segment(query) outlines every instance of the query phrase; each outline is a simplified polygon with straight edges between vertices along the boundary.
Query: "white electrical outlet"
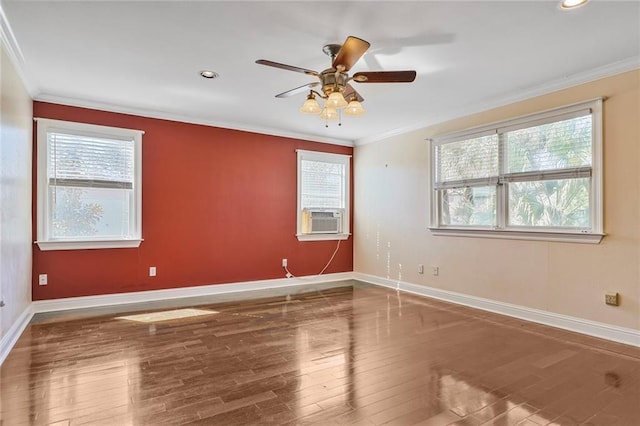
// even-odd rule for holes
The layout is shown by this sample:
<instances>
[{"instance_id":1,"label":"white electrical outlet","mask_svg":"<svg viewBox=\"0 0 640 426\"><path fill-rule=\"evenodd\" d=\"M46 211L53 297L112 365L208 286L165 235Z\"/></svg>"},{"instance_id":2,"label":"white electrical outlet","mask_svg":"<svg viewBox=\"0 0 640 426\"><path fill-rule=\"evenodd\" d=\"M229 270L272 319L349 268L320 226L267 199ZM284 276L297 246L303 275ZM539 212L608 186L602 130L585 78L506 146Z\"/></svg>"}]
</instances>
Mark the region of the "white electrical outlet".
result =
<instances>
[{"instance_id":1,"label":"white electrical outlet","mask_svg":"<svg viewBox=\"0 0 640 426\"><path fill-rule=\"evenodd\" d=\"M285 258L283 258L282 261L282 267L285 268L288 266L288 260Z\"/></svg>"},{"instance_id":2,"label":"white electrical outlet","mask_svg":"<svg viewBox=\"0 0 640 426\"><path fill-rule=\"evenodd\" d=\"M149 268L149 276L151 277L155 277L157 272L156 268L157 267L153 266Z\"/></svg>"},{"instance_id":3,"label":"white electrical outlet","mask_svg":"<svg viewBox=\"0 0 640 426\"><path fill-rule=\"evenodd\" d=\"M420 274L424 274L424 265L422 264L418 264L418 273Z\"/></svg>"},{"instance_id":4,"label":"white electrical outlet","mask_svg":"<svg viewBox=\"0 0 640 426\"><path fill-rule=\"evenodd\" d=\"M438 276L439 274L439 267L437 266L432 266L431 268L431 272L433 276Z\"/></svg>"},{"instance_id":5,"label":"white electrical outlet","mask_svg":"<svg viewBox=\"0 0 640 426\"><path fill-rule=\"evenodd\" d=\"M48 283L48 278L47 274L39 274L39 285L44 286L46 286Z\"/></svg>"}]
</instances>

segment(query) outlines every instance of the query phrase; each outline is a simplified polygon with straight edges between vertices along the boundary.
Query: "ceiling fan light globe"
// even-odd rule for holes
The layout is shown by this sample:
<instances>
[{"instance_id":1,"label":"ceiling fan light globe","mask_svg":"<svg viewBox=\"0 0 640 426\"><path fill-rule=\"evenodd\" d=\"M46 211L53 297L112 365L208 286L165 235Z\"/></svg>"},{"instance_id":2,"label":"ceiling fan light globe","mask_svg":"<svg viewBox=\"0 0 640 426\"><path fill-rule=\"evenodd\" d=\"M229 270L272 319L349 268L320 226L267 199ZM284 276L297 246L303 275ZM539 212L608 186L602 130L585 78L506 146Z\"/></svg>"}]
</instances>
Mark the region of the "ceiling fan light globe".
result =
<instances>
[{"instance_id":1,"label":"ceiling fan light globe","mask_svg":"<svg viewBox=\"0 0 640 426\"><path fill-rule=\"evenodd\" d=\"M349 116L355 117L363 115L365 111L360 102L356 100L352 100L347 106L344 110L344 113Z\"/></svg>"},{"instance_id":2,"label":"ceiling fan light globe","mask_svg":"<svg viewBox=\"0 0 640 426\"><path fill-rule=\"evenodd\" d=\"M339 117L336 109L331 107L326 106L322 111L320 115L320 118L324 120L337 120Z\"/></svg>"},{"instance_id":3,"label":"ceiling fan light globe","mask_svg":"<svg viewBox=\"0 0 640 426\"><path fill-rule=\"evenodd\" d=\"M588 0L563 0L559 6L563 9L573 9L577 8L586 4Z\"/></svg>"},{"instance_id":4,"label":"ceiling fan light globe","mask_svg":"<svg viewBox=\"0 0 640 426\"><path fill-rule=\"evenodd\" d=\"M348 104L341 92L336 92L331 93L326 101L326 106L330 108L337 109L341 109L347 106Z\"/></svg>"},{"instance_id":5,"label":"ceiling fan light globe","mask_svg":"<svg viewBox=\"0 0 640 426\"><path fill-rule=\"evenodd\" d=\"M322 110L315 98L311 98L306 100L300 109L300 112L307 114L319 114Z\"/></svg>"}]
</instances>

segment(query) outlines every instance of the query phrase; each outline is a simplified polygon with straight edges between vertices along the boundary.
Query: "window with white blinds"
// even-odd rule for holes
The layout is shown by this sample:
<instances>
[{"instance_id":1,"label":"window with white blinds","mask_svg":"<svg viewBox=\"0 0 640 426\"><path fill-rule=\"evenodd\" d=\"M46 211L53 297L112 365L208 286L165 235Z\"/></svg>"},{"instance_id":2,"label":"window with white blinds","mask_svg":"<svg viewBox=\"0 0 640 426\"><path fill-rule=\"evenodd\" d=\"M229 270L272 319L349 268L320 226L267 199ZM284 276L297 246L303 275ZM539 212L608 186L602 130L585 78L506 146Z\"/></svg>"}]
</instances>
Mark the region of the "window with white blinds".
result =
<instances>
[{"instance_id":1,"label":"window with white blinds","mask_svg":"<svg viewBox=\"0 0 640 426\"><path fill-rule=\"evenodd\" d=\"M141 239L141 131L43 119L38 119L38 244L42 250L129 247L139 246Z\"/></svg>"},{"instance_id":2,"label":"window with white blinds","mask_svg":"<svg viewBox=\"0 0 640 426\"><path fill-rule=\"evenodd\" d=\"M602 235L602 136L602 99L584 103L491 125L435 139L431 146L432 231L465 230L479 231L475 235L499 236L501 232L522 237L540 238L533 233L593 235L597 238L577 238L588 242L599 241Z\"/></svg>"},{"instance_id":3,"label":"window with white blinds","mask_svg":"<svg viewBox=\"0 0 640 426\"><path fill-rule=\"evenodd\" d=\"M302 240L329 239L344 239L349 232L349 198L350 156L312 151L297 150L298 164L298 185L297 230L298 238ZM330 214L341 222L335 229L341 229L332 235L315 232L309 225L311 216L316 214L319 218L318 214Z\"/></svg>"}]
</instances>

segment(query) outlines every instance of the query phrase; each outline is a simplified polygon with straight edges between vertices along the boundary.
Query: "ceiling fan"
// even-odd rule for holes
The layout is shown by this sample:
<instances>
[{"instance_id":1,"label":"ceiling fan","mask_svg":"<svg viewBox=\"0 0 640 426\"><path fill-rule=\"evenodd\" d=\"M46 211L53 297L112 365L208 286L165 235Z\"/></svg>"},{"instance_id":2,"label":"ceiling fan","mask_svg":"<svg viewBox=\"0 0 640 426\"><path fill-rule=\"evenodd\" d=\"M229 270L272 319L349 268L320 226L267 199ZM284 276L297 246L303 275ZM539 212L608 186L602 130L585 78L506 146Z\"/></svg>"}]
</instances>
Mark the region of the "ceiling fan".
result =
<instances>
[{"instance_id":1,"label":"ceiling fan","mask_svg":"<svg viewBox=\"0 0 640 426\"><path fill-rule=\"evenodd\" d=\"M338 44L328 44L323 47L322 51L332 59L331 67L319 72L307 69L262 59L256 61L257 64L298 72L317 77L319 81L309 83L276 95L277 98L284 98L308 91L307 99L301 108L301 112L311 114L319 114L322 119L328 120L339 119L339 110L344 110L345 115L358 116L365 112L360 102L364 100L348 82L353 81L360 83L406 83L413 82L416 77L416 70L398 71L380 71L358 72L349 77L348 72L370 47L370 43L354 36L349 36L342 45ZM324 108L317 102L316 96L324 100ZM321 93L312 88L320 86Z\"/></svg>"}]
</instances>

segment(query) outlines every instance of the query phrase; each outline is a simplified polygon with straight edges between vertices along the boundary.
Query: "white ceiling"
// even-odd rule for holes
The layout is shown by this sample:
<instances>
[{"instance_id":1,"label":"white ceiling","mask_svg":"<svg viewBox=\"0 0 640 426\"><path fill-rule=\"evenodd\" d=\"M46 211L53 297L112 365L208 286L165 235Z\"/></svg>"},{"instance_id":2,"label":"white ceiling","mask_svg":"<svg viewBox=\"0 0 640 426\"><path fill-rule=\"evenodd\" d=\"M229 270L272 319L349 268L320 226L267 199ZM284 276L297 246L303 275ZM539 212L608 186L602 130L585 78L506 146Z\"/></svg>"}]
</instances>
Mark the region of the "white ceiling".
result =
<instances>
[{"instance_id":1,"label":"white ceiling","mask_svg":"<svg viewBox=\"0 0 640 426\"><path fill-rule=\"evenodd\" d=\"M581 82L640 66L640 2L593 0L579 10L561 11L557 1L523 1L321 2L110 1L42 1L0 0L19 50L15 55L32 96L37 99L260 132L347 144L365 142ZM328 129L318 117L301 115L297 110L305 99L304 94L280 100L273 95L316 80L308 75L254 64L256 59L265 59L319 71L329 67L331 61L321 50L326 43L341 43L351 34L371 42L371 48L350 71L415 69L419 73L414 84L352 84L365 99L366 116L358 118L345 117L340 128L333 122ZM199 76L199 70L214 69L221 77L208 81Z\"/></svg>"}]
</instances>

